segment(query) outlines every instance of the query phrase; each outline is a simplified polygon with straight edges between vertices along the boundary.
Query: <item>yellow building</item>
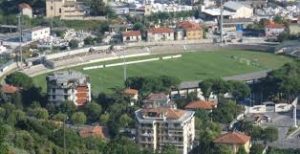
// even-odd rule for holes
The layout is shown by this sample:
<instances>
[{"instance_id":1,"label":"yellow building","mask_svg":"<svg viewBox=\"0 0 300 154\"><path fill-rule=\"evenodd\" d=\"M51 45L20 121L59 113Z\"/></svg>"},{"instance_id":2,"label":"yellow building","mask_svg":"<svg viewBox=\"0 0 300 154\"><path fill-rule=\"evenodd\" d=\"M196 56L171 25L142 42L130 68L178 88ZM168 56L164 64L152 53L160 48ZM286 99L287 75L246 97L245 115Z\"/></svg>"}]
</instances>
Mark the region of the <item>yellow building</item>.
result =
<instances>
[{"instance_id":1,"label":"yellow building","mask_svg":"<svg viewBox=\"0 0 300 154\"><path fill-rule=\"evenodd\" d=\"M233 153L237 153L237 152L240 147L244 147L245 151L248 153L250 152L251 144L251 137L246 135L242 133L236 132L229 132L224 134L223 134L216 138L214 141L215 144L222 144L230 146L232 149Z\"/></svg>"},{"instance_id":2,"label":"yellow building","mask_svg":"<svg viewBox=\"0 0 300 154\"><path fill-rule=\"evenodd\" d=\"M59 17L62 19L75 18L79 18L84 17L86 13L84 5L82 3L78 2L75 0L46 0L46 16L49 18L55 17Z\"/></svg>"},{"instance_id":3,"label":"yellow building","mask_svg":"<svg viewBox=\"0 0 300 154\"><path fill-rule=\"evenodd\" d=\"M184 38L182 39L191 40L196 40L203 39L203 31L202 27L198 24L193 22L187 21L182 21L184 22L180 22L177 26L177 28L185 30L184 31Z\"/></svg>"}]
</instances>

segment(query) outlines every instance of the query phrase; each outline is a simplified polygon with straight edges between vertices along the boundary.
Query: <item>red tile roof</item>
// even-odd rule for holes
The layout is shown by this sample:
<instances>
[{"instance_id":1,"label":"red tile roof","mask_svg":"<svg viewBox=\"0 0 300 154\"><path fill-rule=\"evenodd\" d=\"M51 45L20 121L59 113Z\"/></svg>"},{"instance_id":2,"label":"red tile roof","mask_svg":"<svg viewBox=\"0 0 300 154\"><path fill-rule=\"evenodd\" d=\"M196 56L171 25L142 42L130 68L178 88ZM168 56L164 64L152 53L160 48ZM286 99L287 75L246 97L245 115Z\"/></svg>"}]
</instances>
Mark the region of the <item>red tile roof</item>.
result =
<instances>
[{"instance_id":1,"label":"red tile roof","mask_svg":"<svg viewBox=\"0 0 300 154\"><path fill-rule=\"evenodd\" d=\"M200 25L194 22L188 21L183 21L179 23L178 22L177 27L182 28L186 30L201 30L202 28Z\"/></svg>"},{"instance_id":2,"label":"red tile roof","mask_svg":"<svg viewBox=\"0 0 300 154\"><path fill-rule=\"evenodd\" d=\"M143 112L144 115L148 115L150 114L155 117L161 117L163 115L168 119L178 119L184 115L185 111L183 110L168 108L164 108L160 107L162 108L156 108L144 109Z\"/></svg>"},{"instance_id":3,"label":"red tile roof","mask_svg":"<svg viewBox=\"0 0 300 154\"><path fill-rule=\"evenodd\" d=\"M216 107L216 103L209 101L195 101L191 102L185 106L185 109L191 109L195 110L199 109L210 110L214 109Z\"/></svg>"},{"instance_id":4,"label":"red tile roof","mask_svg":"<svg viewBox=\"0 0 300 154\"><path fill-rule=\"evenodd\" d=\"M140 36L141 34L141 32L139 31L126 31L128 32L123 32L122 35L126 37L133 36Z\"/></svg>"},{"instance_id":5,"label":"red tile roof","mask_svg":"<svg viewBox=\"0 0 300 154\"><path fill-rule=\"evenodd\" d=\"M88 101L89 97L89 91L87 86L78 86L76 89L77 93L76 94L76 100L77 106L81 106L85 105Z\"/></svg>"},{"instance_id":6,"label":"red tile roof","mask_svg":"<svg viewBox=\"0 0 300 154\"><path fill-rule=\"evenodd\" d=\"M214 140L215 143L224 144L244 144L249 141L250 141L251 137L246 135L242 133L236 132L229 132L225 134L223 134L221 135Z\"/></svg>"},{"instance_id":7,"label":"red tile roof","mask_svg":"<svg viewBox=\"0 0 300 154\"><path fill-rule=\"evenodd\" d=\"M32 9L32 8L29 4L25 3L21 3L18 5L20 9L29 8L27 9Z\"/></svg>"},{"instance_id":8,"label":"red tile roof","mask_svg":"<svg viewBox=\"0 0 300 154\"><path fill-rule=\"evenodd\" d=\"M146 100L146 101L150 101L163 100L168 99L168 96L164 93L152 93L150 94L149 94Z\"/></svg>"},{"instance_id":9,"label":"red tile roof","mask_svg":"<svg viewBox=\"0 0 300 154\"><path fill-rule=\"evenodd\" d=\"M13 94L19 91L19 88L12 85L4 84L6 85L2 85L1 90L3 93L9 94Z\"/></svg>"},{"instance_id":10,"label":"red tile roof","mask_svg":"<svg viewBox=\"0 0 300 154\"><path fill-rule=\"evenodd\" d=\"M129 95L137 95L138 94L138 90L134 89L128 88L124 90L124 94Z\"/></svg>"},{"instance_id":11,"label":"red tile roof","mask_svg":"<svg viewBox=\"0 0 300 154\"><path fill-rule=\"evenodd\" d=\"M264 26L267 28L274 29L278 29L281 28L279 29L284 28L286 27L282 24L273 23L269 23Z\"/></svg>"},{"instance_id":12,"label":"red tile roof","mask_svg":"<svg viewBox=\"0 0 300 154\"><path fill-rule=\"evenodd\" d=\"M103 139L108 139L109 137L108 133L108 129L106 127L100 126L90 126L86 127L80 130L79 135L80 133L80 136L84 138L87 137L91 136L96 137L101 137Z\"/></svg>"},{"instance_id":13,"label":"red tile roof","mask_svg":"<svg viewBox=\"0 0 300 154\"><path fill-rule=\"evenodd\" d=\"M147 31L150 33L156 34L159 33L172 33L175 31L172 29L164 27L159 27L161 28L152 28Z\"/></svg>"}]
</instances>

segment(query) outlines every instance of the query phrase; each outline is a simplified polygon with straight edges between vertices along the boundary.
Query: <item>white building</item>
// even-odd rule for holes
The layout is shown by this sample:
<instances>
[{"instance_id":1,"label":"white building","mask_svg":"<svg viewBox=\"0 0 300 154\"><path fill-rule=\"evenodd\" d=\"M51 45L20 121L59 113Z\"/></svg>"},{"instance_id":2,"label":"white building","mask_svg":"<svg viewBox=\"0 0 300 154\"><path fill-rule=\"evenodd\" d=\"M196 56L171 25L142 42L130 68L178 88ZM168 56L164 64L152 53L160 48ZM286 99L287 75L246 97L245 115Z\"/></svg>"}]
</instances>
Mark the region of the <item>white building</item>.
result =
<instances>
[{"instance_id":1,"label":"white building","mask_svg":"<svg viewBox=\"0 0 300 154\"><path fill-rule=\"evenodd\" d=\"M2 41L0 41L0 54L6 52L7 50L8 49L4 46Z\"/></svg>"},{"instance_id":2,"label":"white building","mask_svg":"<svg viewBox=\"0 0 300 154\"><path fill-rule=\"evenodd\" d=\"M142 37L140 31L126 31L128 32L123 32L122 34L123 42L138 42L142 40Z\"/></svg>"},{"instance_id":3,"label":"white building","mask_svg":"<svg viewBox=\"0 0 300 154\"><path fill-rule=\"evenodd\" d=\"M147 31L147 39L149 42L162 41L173 41L175 39L174 36L174 30L169 28L163 27L159 27L161 28L152 28Z\"/></svg>"},{"instance_id":4,"label":"white building","mask_svg":"<svg viewBox=\"0 0 300 154\"><path fill-rule=\"evenodd\" d=\"M30 18L34 17L33 16L33 11L31 6L26 3L22 3L20 4L19 5L19 9L22 15L28 16Z\"/></svg>"},{"instance_id":5,"label":"white building","mask_svg":"<svg viewBox=\"0 0 300 154\"><path fill-rule=\"evenodd\" d=\"M33 27L35 28L24 30L23 33L23 41L36 41L46 39L50 37L50 27Z\"/></svg>"},{"instance_id":6,"label":"white building","mask_svg":"<svg viewBox=\"0 0 300 154\"><path fill-rule=\"evenodd\" d=\"M277 38L277 36L278 36L285 31L285 26L283 24L269 23L270 24L265 25L265 33L266 37L271 38Z\"/></svg>"},{"instance_id":7,"label":"white building","mask_svg":"<svg viewBox=\"0 0 300 154\"><path fill-rule=\"evenodd\" d=\"M151 109L140 109L135 112L136 122L136 139L137 143L141 145L143 148L160 151L167 145L174 145L181 154L186 154L193 148L193 144L195 136L194 113L193 111L189 111L181 110L166 108L153 108Z\"/></svg>"},{"instance_id":8,"label":"white building","mask_svg":"<svg viewBox=\"0 0 300 154\"><path fill-rule=\"evenodd\" d=\"M145 10L144 14L147 16L153 14L151 13L166 12L170 12L168 13L174 12L191 11L192 11L193 7L191 6L186 5L172 4L167 4L153 3L151 2L150 4L146 4L145 6Z\"/></svg>"},{"instance_id":9,"label":"white building","mask_svg":"<svg viewBox=\"0 0 300 154\"><path fill-rule=\"evenodd\" d=\"M231 17L234 18L249 18L253 17L253 10L250 6L246 6L238 2L230 1L229 1L224 4L224 9L225 9L229 11L234 13L235 14Z\"/></svg>"},{"instance_id":10,"label":"white building","mask_svg":"<svg viewBox=\"0 0 300 154\"><path fill-rule=\"evenodd\" d=\"M58 72L48 75L46 79L47 81L47 85L48 101L51 102L58 104L66 101L70 101L74 103L77 106L82 106L91 101L91 85L88 80L88 77L78 72L65 71L63 72Z\"/></svg>"}]
</instances>

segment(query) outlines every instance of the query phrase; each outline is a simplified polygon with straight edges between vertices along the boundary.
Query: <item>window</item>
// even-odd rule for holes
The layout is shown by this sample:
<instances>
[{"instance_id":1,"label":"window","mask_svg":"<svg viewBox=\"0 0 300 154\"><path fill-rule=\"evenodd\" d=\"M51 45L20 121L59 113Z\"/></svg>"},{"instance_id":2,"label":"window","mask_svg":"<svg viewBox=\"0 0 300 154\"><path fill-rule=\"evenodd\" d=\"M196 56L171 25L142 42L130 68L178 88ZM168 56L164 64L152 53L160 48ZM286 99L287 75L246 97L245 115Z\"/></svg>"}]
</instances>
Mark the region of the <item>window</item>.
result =
<instances>
[{"instance_id":1,"label":"window","mask_svg":"<svg viewBox=\"0 0 300 154\"><path fill-rule=\"evenodd\" d=\"M53 6L51 6L50 9L53 10Z\"/></svg>"},{"instance_id":2,"label":"window","mask_svg":"<svg viewBox=\"0 0 300 154\"><path fill-rule=\"evenodd\" d=\"M62 11L60 7L59 9L59 13L63 12Z\"/></svg>"}]
</instances>

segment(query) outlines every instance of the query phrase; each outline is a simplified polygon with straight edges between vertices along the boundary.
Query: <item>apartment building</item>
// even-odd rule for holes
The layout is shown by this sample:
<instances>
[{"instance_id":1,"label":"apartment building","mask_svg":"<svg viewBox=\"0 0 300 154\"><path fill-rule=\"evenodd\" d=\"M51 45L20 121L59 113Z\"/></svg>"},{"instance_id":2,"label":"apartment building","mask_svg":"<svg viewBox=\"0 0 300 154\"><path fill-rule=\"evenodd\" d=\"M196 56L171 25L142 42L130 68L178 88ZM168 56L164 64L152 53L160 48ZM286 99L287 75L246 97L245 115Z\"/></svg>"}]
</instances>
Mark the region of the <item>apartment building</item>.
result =
<instances>
[{"instance_id":1,"label":"apartment building","mask_svg":"<svg viewBox=\"0 0 300 154\"><path fill-rule=\"evenodd\" d=\"M77 106L82 106L91 101L91 85L89 81L88 77L78 72L70 71L65 71L63 72L56 72L47 76L46 81L47 79L47 85L48 101L51 102L58 104L67 101L71 101Z\"/></svg>"},{"instance_id":2,"label":"apartment building","mask_svg":"<svg viewBox=\"0 0 300 154\"><path fill-rule=\"evenodd\" d=\"M193 111L189 111L167 108L153 108L151 109L140 109L135 112L136 120L136 126L137 130L136 135L136 139L137 143L141 145L142 148L146 148L148 149L161 151L166 145L174 145L180 153L186 154L193 148L193 144L195 136L194 113Z\"/></svg>"},{"instance_id":3,"label":"apartment building","mask_svg":"<svg viewBox=\"0 0 300 154\"><path fill-rule=\"evenodd\" d=\"M70 19L83 18L86 14L87 7L81 2L77 2L77 0L46 0L46 15L48 18L59 17L62 19Z\"/></svg>"}]
</instances>

